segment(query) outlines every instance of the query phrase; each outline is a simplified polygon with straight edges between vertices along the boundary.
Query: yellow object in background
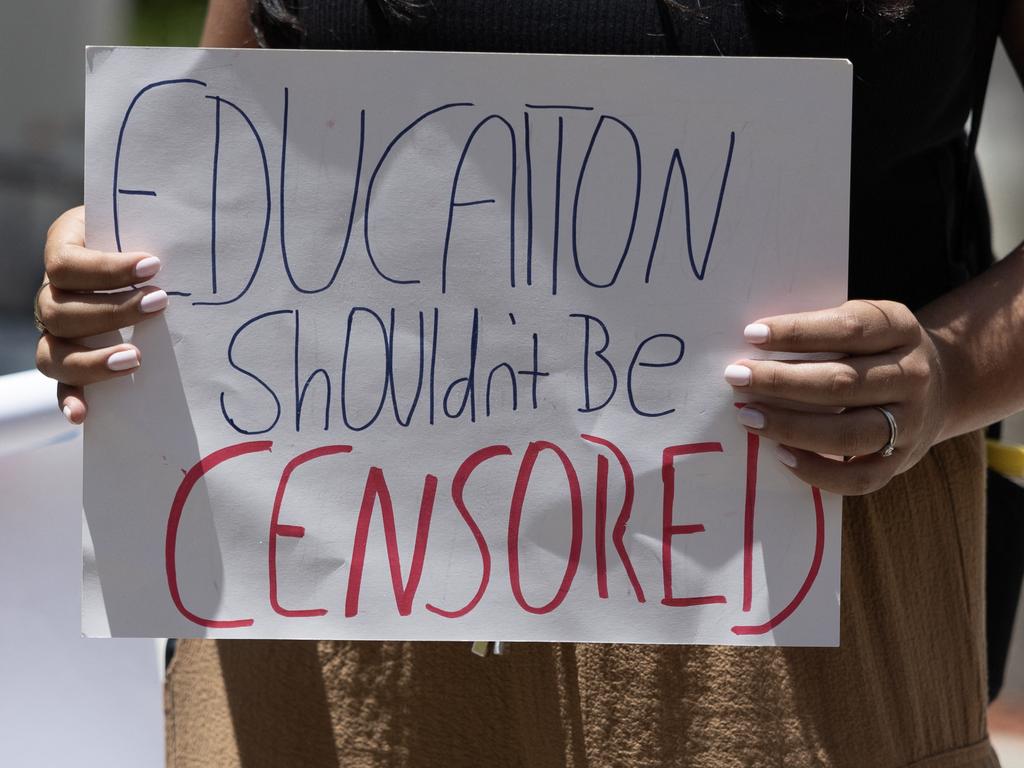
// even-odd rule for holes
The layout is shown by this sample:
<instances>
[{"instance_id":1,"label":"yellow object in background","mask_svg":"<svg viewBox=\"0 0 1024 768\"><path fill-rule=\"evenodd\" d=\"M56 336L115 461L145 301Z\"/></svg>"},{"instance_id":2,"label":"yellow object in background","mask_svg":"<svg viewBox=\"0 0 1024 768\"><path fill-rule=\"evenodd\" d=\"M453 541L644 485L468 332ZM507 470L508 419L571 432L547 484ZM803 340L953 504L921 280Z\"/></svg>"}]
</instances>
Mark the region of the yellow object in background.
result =
<instances>
[{"instance_id":1,"label":"yellow object in background","mask_svg":"<svg viewBox=\"0 0 1024 768\"><path fill-rule=\"evenodd\" d=\"M1015 444L1005 443L990 439L986 441L988 462L990 468L1011 479L1024 479L1024 446Z\"/></svg>"}]
</instances>

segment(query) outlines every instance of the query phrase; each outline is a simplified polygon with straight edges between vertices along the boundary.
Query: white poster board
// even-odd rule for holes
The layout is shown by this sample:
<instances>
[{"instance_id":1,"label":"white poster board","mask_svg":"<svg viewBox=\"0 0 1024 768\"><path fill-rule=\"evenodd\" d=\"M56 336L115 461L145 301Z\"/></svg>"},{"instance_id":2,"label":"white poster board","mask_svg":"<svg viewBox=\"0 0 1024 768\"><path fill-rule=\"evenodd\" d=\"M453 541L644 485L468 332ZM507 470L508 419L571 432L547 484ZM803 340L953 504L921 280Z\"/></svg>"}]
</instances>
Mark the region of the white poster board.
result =
<instances>
[{"instance_id":1,"label":"white poster board","mask_svg":"<svg viewBox=\"0 0 1024 768\"><path fill-rule=\"evenodd\" d=\"M758 353L742 341L743 326L761 316L837 305L846 297L851 71L846 61L427 53L92 48L87 51L87 237L90 248L151 252L164 261L155 283L172 294L168 310L133 331L144 361L135 375L90 388L85 457L85 509L102 600L85 601L85 632L118 635L829 645L838 644L841 500L803 485L735 421L736 397L721 375L727 363Z\"/></svg>"}]
</instances>

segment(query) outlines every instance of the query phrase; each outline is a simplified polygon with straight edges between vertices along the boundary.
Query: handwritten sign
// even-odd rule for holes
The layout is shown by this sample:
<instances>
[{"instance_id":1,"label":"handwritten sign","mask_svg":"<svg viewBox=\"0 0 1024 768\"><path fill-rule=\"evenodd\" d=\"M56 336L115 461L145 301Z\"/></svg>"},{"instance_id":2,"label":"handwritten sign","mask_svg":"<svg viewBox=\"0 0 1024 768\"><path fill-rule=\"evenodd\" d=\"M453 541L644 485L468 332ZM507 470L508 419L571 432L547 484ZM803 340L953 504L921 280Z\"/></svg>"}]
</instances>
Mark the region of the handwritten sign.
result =
<instances>
[{"instance_id":1,"label":"handwritten sign","mask_svg":"<svg viewBox=\"0 0 1024 768\"><path fill-rule=\"evenodd\" d=\"M87 214L89 247L157 253L165 265L156 282L171 295L169 309L133 331L144 361L136 375L91 388L85 452L86 572L91 585L82 615L87 634L183 636L834 645L838 642L840 499L802 485L735 419L736 397L721 376L727 363L757 352L742 343L742 327L759 316L833 306L846 298L851 68L843 61L364 52L219 51L91 48L87 53Z\"/></svg>"}]
</instances>

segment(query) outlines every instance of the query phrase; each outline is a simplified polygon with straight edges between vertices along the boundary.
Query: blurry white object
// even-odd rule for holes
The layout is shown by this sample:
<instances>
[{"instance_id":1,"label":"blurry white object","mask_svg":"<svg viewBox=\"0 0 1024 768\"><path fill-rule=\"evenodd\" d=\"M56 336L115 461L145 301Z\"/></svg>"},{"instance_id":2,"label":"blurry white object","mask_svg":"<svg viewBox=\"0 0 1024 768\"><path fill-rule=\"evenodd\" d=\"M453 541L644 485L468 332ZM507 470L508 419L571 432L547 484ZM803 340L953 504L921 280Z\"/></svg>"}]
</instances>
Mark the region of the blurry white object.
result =
<instances>
[{"instance_id":1,"label":"blurry white object","mask_svg":"<svg viewBox=\"0 0 1024 768\"><path fill-rule=\"evenodd\" d=\"M34 371L0 377L0 527L0 616L0 766L146 767L163 765L162 642L150 640L87 640L80 633L81 535L81 441L78 428L69 426L56 407L53 383Z\"/></svg>"}]
</instances>

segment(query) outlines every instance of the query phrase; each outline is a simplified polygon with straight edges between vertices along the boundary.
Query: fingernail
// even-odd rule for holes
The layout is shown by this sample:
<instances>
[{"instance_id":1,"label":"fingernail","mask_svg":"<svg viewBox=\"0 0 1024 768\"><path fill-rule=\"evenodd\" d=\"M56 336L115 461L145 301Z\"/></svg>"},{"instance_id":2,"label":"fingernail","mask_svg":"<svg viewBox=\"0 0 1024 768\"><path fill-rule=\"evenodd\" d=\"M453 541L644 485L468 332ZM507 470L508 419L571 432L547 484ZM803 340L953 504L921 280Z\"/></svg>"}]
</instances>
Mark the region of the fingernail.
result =
<instances>
[{"instance_id":1,"label":"fingernail","mask_svg":"<svg viewBox=\"0 0 1024 768\"><path fill-rule=\"evenodd\" d=\"M762 429L766 421L764 413L751 407L743 407L738 412L738 420L743 425L755 429Z\"/></svg>"},{"instance_id":2,"label":"fingernail","mask_svg":"<svg viewBox=\"0 0 1024 768\"><path fill-rule=\"evenodd\" d=\"M147 279L152 277L160 271L162 265L160 259L154 256L148 256L137 262L134 268L134 276L140 279Z\"/></svg>"},{"instance_id":3,"label":"fingernail","mask_svg":"<svg viewBox=\"0 0 1024 768\"><path fill-rule=\"evenodd\" d=\"M139 365L138 353L134 350L125 350L111 354L108 358L106 363L108 368L113 371L122 371L134 368Z\"/></svg>"},{"instance_id":4,"label":"fingernail","mask_svg":"<svg viewBox=\"0 0 1024 768\"><path fill-rule=\"evenodd\" d=\"M72 410L70 405L65 405L62 410L62 412L65 418L69 423L74 424L72 416Z\"/></svg>"},{"instance_id":5,"label":"fingernail","mask_svg":"<svg viewBox=\"0 0 1024 768\"><path fill-rule=\"evenodd\" d=\"M736 386L745 386L749 384L751 380L752 372L748 367L742 365L732 364L725 369L724 374L725 380L730 384Z\"/></svg>"},{"instance_id":6,"label":"fingernail","mask_svg":"<svg viewBox=\"0 0 1024 768\"><path fill-rule=\"evenodd\" d=\"M781 446L775 446L775 452L776 458L785 465L791 468L795 468L797 465L797 458L792 452Z\"/></svg>"},{"instance_id":7,"label":"fingernail","mask_svg":"<svg viewBox=\"0 0 1024 768\"><path fill-rule=\"evenodd\" d=\"M166 292L162 290L158 290L146 294L142 297L139 307L143 313L152 313L163 309L167 306L168 300L168 296Z\"/></svg>"},{"instance_id":8,"label":"fingernail","mask_svg":"<svg viewBox=\"0 0 1024 768\"><path fill-rule=\"evenodd\" d=\"M754 323L746 326L743 333L745 341L754 344L763 344L769 340L770 330L766 324L760 323Z\"/></svg>"}]
</instances>

